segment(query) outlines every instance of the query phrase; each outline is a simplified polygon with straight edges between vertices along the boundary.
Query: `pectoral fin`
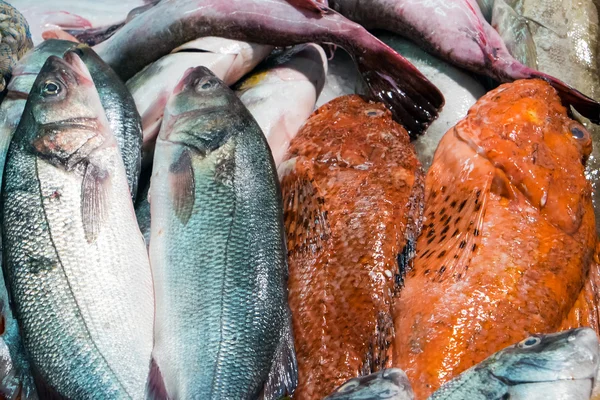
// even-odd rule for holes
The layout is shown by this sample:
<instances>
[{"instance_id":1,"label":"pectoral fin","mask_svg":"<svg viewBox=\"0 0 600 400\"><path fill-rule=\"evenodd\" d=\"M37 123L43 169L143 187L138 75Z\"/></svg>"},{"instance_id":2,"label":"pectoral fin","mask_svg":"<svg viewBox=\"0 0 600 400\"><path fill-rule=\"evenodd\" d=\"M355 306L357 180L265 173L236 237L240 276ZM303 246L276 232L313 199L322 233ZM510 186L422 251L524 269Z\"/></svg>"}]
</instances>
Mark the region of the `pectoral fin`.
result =
<instances>
[{"instance_id":1,"label":"pectoral fin","mask_svg":"<svg viewBox=\"0 0 600 400\"><path fill-rule=\"evenodd\" d=\"M91 164L87 165L82 182L81 199L81 207L83 227L86 239L88 243L94 242L97 238L103 223L106 221L108 210L108 193L110 185L110 178L107 172Z\"/></svg>"}]
</instances>

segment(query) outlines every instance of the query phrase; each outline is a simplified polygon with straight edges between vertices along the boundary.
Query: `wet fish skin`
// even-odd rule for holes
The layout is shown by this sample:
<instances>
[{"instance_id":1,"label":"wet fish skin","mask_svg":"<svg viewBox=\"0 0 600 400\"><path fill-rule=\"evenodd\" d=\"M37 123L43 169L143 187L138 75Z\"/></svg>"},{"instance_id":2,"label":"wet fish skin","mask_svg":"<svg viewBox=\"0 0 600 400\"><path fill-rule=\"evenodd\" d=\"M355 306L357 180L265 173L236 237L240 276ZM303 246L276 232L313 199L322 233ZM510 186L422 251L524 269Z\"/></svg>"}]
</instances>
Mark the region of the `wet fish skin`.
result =
<instances>
[{"instance_id":1,"label":"wet fish skin","mask_svg":"<svg viewBox=\"0 0 600 400\"><path fill-rule=\"evenodd\" d=\"M279 167L284 203L284 211L290 273L288 288L299 374L299 384L293 396L298 399L321 399L347 380L391 366L391 342L394 335L392 309L395 294L412 257L422 212L423 174L406 130L392 120L391 115L382 104L369 102L355 94L336 98L315 111L293 140L285 160Z\"/></svg>"},{"instance_id":2,"label":"wet fish skin","mask_svg":"<svg viewBox=\"0 0 600 400\"><path fill-rule=\"evenodd\" d=\"M133 20L108 40L96 46L97 52L124 79L128 79L148 64L166 54L182 43L203 36L217 36L277 46L286 46L311 42L337 44L351 54L374 97L388 106L396 117L411 134L415 135L422 131L437 115L437 111L444 104L443 95L415 68L398 54L372 36L361 26L348 20L332 10L318 18L310 11L296 8L283 0L234 0L226 2L218 0L163 0L157 5ZM142 43L136 39L142 36L146 38Z\"/></svg>"},{"instance_id":3,"label":"wet fish skin","mask_svg":"<svg viewBox=\"0 0 600 400\"><path fill-rule=\"evenodd\" d=\"M339 387L331 394L327 396L324 400L414 400L414 395L405 372L397 368L389 368L369 375L351 379Z\"/></svg>"},{"instance_id":4,"label":"wet fish skin","mask_svg":"<svg viewBox=\"0 0 600 400\"><path fill-rule=\"evenodd\" d=\"M597 335L591 328L580 328L552 334L531 336L516 344L499 351L444 385L431 396L428 400L457 400L462 399L485 400L498 400L510 398L527 399L544 399L589 400L591 393L592 385L598 370L599 349Z\"/></svg>"},{"instance_id":5,"label":"wet fish skin","mask_svg":"<svg viewBox=\"0 0 600 400\"><path fill-rule=\"evenodd\" d=\"M121 156L88 69L75 52L68 52L63 59L53 56L49 57L35 81L22 118L9 148L2 190L2 220L4 259L3 266L9 291L41 397L56 396L75 399L114 398L142 399L148 374L152 341L153 299L151 274L143 241L136 224Z\"/></svg>"},{"instance_id":6,"label":"wet fish skin","mask_svg":"<svg viewBox=\"0 0 600 400\"><path fill-rule=\"evenodd\" d=\"M273 155L276 166L281 163L289 147L291 141L314 110L316 101L324 85L327 69L327 59L324 51L320 46L313 44L297 46L269 60L236 85L236 92L242 103L246 106L258 123L266 137Z\"/></svg>"},{"instance_id":7,"label":"wet fish skin","mask_svg":"<svg viewBox=\"0 0 600 400\"><path fill-rule=\"evenodd\" d=\"M222 398L255 399L262 391L265 399L276 399L292 391L296 384L296 366L286 288L287 268L281 199L274 163L264 136L254 119L231 90L205 67L197 67L187 73L175 89L168 103L156 147L150 193L152 222L151 227L150 256L155 282L156 304L155 344L149 387L150 395L160 398Z\"/></svg>"},{"instance_id":8,"label":"wet fish skin","mask_svg":"<svg viewBox=\"0 0 600 400\"><path fill-rule=\"evenodd\" d=\"M520 80L489 92L472 107L468 115L443 137L427 175L423 230L417 241L417 255L412 269L407 274L401 296L396 299L394 314L395 318L394 365L401 366L410 378L417 399L424 398L441 385L495 352L534 333L555 331L573 306L583 286L595 250L596 232L590 186L585 178L583 162L591 152L591 136L581 124L569 118L554 89L541 80Z\"/></svg>"}]
</instances>

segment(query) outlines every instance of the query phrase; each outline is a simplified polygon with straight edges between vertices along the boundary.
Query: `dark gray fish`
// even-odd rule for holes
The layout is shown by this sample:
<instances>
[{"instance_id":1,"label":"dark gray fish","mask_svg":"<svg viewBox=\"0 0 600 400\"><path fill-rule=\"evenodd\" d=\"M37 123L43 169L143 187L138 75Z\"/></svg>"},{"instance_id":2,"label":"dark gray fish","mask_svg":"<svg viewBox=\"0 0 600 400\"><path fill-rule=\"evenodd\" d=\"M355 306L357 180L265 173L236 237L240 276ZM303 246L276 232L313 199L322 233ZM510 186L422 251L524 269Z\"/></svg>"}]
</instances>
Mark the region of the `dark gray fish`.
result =
<instances>
[{"instance_id":1,"label":"dark gray fish","mask_svg":"<svg viewBox=\"0 0 600 400\"><path fill-rule=\"evenodd\" d=\"M414 400L414 394L407 376L401 369L395 368L389 368L372 374L351 379L344 383L323 400Z\"/></svg>"},{"instance_id":2,"label":"dark gray fish","mask_svg":"<svg viewBox=\"0 0 600 400\"><path fill-rule=\"evenodd\" d=\"M444 385L429 397L429 400L503 400L507 399L528 400L558 399L565 400L588 400L592 392L592 388L598 369L599 352L598 339L594 331L589 328L580 328L553 334L534 335L514 345L499 351Z\"/></svg>"},{"instance_id":3,"label":"dark gray fish","mask_svg":"<svg viewBox=\"0 0 600 400\"><path fill-rule=\"evenodd\" d=\"M175 47L194 39L206 36L216 36L277 46L286 46L311 42L335 44L349 52L376 99L384 103L409 132L415 135L422 131L436 118L438 110L444 103L443 96L419 71L400 55L370 34L361 26L348 20L332 10L317 18L312 11L297 8L283 0L164 0L135 18L107 40L95 47L98 53L123 79L127 80L147 65L172 51Z\"/></svg>"},{"instance_id":4,"label":"dark gray fish","mask_svg":"<svg viewBox=\"0 0 600 400\"><path fill-rule=\"evenodd\" d=\"M297 368L291 331L291 317L287 302L287 256L284 232L281 194L273 158L260 127L233 92L206 67L198 67L188 72L177 86L168 102L156 146L150 194L152 218L150 252L156 294L155 342L149 387L150 397L178 399L255 399L260 395L266 399L278 399L296 387Z\"/></svg>"}]
</instances>

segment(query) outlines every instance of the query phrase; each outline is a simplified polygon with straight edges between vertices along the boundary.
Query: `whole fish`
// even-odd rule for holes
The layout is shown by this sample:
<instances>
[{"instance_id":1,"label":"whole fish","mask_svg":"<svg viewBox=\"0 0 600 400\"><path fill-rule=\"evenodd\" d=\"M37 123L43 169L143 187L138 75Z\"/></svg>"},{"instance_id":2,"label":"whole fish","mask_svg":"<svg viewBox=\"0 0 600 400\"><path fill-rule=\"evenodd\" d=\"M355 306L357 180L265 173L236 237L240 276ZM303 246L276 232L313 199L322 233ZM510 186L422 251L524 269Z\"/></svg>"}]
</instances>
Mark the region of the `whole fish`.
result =
<instances>
[{"instance_id":1,"label":"whole fish","mask_svg":"<svg viewBox=\"0 0 600 400\"><path fill-rule=\"evenodd\" d=\"M27 52L33 48L33 44L27 21L23 15L15 8L8 3L0 0L0 91L4 91L8 81L12 75L12 71L18 60L24 56Z\"/></svg>"},{"instance_id":2,"label":"whole fish","mask_svg":"<svg viewBox=\"0 0 600 400\"><path fill-rule=\"evenodd\" d=\"M523 65L511 56L499 34L487 23L475 0L375 0L366 2L353 0L330 0L331 7L350 19L356 21L368 29L384 29L406 37L414 41L427 51L458 66L503 82L527 78L541 78L551 83L560 94L564 101L572 105L580 113L596 123L600 123L600 103L553 77Z\"/></svg>"},{"instance_id":3,"label":"whole fish","mask_svg":"<svg viewBox=\"0 0 600 400\"><path fill-rule=\"evenodd\" d=\"M313 44L297 46L265 62L263 66L256 70L237 85L237 95L259 124L269 144L276 166L281 163L289 147L291 141L314 110L316 101L324 85L327 69L327 59L324 51L320 46Z\"/></svg>"},{"instance_id":4,"label":"whole fish","mask_svg":"<svg viewBox=\"0 0 600 400\"><path fill-rule=\"evenodd\" d=\"M588 328L581 328L552 334L531 336L490 356L480 363L464 372L443 386L432 395L428 400L488 400L521 399L534 400L538 399L589 400L598 368L599 352L598 339L594 331Z\"/></svg>"},{"instance_id":5,"label":"whole fish","mask_svg":"<svg viewBox=\"0 0 600 400\"><path fill-rule=\"evenodd\" d=\"M337 98L318 109L302 128L292 142L286 159L279 169L284 201L284 210L290 270L289 297L298 363L299 384L294 395L296 399L321 399L348 379L372 373L391 365L391 345L394 334L392 312L393 298L408 261L412 257L422 210L423 174L406 130L392 120L391 115L381 103L369 103L355 94Z\"/></svg>"},{"instance_id":6,"label":"whole fish","mask_svg":"<svg viewBox=\"0 0 600 400\"><path fill-rule=\"evenodd\" d=\"M144 147L144 166L151 163L154 146L160 127L166 103L174 88L189 68L204 66L208 68L229 85L234 83L251 70L271 52L272 47L220 38L206 37L186 44L175 50L195 50L170 54L147 66L133 77L127 81L127 87L131 93L142 119Z\"/></svg>"},{"instance_id":7,"label":"whole fish","mask_svg":"<svg viewBox=\"0 0 600 400\"><path fill-rule=\"evenodd\" d=\"M89 71L75 52L68 52L63 59L51 55L42 68L34 84L22 118L8 152L2 191L3 266L11 299L42 398L53 396L76 399L109 398L143 398L150 363L154 306L151 273L143 240L136 223L123 163Z\"/></svg>"},{"instance_id":8,"label":"whole fish","mask_svg":"<svg viewBox=\"0 0 600 400\"><path fill-rule=\"evenodd\" d=\"M350 379L339 387L331 394L323 400L414 400L414 395L410 383L404 371L397 368L390 368L365 376Z\"/></svg>"},{"instance_id":9,"label":"whole fish","mask_svg":"<svg viewBox=\"0 0 600 400\"><path fill-rule=\"evenodd\" d=\"M445 98L451 99L440 112L438 117L428 128L425 134L419 136L414 142L417 155L423 167L428 170L439 142L445 133L465 116L472 105L486 92L483 86L475 78L443 61L427 53L411 42L396 35L382 32L377 34L378 38L408 59L414 65L434 84L439 88Z\"/></svg>"},{"instance_id":10,"label":"whole fish","mask_svg":"<svg viewBox=\"0 0 600 400\"><path fill-rule=\"evenodd\" d=\"M166 107L165 116L157 142L150 190L152 215L150 250L156 297L155 342L149 388L150 394L158 398L187 399L256 399L260 393L264 399L277 399L292 392L296 384L296 365L286 287L287 269L281 198L274 162L263 134L251 115L231 90L204 66L188 72L177 86Z\"/></svg>"},{"instance_id":11,"label":"whole fish","mask_svg":"<svg viewBox=\"0 0 600 400\"><path fill-rule=\"evenodd\" d=\"M436 116L444 101L439 91L413 66L401 56L367 32L363 27L350 21L332 10L317 19L312 11L297 9L283 0L233 0L225 2L221 0L163 0L157 5L134 19L109 39L95 47L98 53L124 79L128 79L148 64L167 54L174 48L188 41L205 36L217 36L276 46L286 46L311 42L337 44L351 54L361 73L377 99L387 105L409 133L415 135L423 130Z\"/></svg>"},{"instance_id":12,"label":"whole fish","mask_svg":"<svg viewBox=\"0 0 600 400\"><path fill-rule=\"evenodd\" d=\"M395 305L394 365L402 367L410 378L417 399L423 399L441 385L500 349L526 337L531 333L555 331L569 312L581 290L593 257L596 237L590 186L584 175L584 163L591 150L591 137L582 125L570 119L555 90L543 80L522 80L511 84L505 84L483 96L462 120L443 137L427 175L423 229L417 243L417 256Z\"/></svg>"}]
</instances>

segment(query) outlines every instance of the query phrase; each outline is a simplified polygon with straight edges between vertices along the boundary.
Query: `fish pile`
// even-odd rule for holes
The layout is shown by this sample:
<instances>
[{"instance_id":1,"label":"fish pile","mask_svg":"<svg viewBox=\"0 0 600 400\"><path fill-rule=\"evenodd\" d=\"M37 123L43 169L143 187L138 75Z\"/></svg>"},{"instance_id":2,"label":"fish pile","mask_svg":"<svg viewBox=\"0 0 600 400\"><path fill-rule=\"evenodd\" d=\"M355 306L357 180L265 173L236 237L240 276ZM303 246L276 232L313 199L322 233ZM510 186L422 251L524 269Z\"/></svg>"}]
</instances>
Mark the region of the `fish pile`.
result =
<instances>
[{"instance_id":1,"label":"fish pile","mask_svg":"<svg viewBox=\"0 0 600 400\"><path fill-rule=\"evenodd\" d=\"M0 1L0 69L3 79L0 109L0 231L3 277L0 281L0 397L8 399L278 399L319 400L600 399L600 208L600 114L598 68L598 5L589 0L578 2L495 0L230 0L129 0L101 3L17 0L10 5Z\"/></svg>"}]
</instances>

